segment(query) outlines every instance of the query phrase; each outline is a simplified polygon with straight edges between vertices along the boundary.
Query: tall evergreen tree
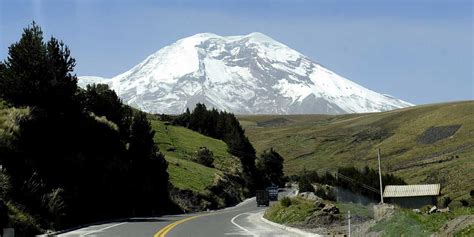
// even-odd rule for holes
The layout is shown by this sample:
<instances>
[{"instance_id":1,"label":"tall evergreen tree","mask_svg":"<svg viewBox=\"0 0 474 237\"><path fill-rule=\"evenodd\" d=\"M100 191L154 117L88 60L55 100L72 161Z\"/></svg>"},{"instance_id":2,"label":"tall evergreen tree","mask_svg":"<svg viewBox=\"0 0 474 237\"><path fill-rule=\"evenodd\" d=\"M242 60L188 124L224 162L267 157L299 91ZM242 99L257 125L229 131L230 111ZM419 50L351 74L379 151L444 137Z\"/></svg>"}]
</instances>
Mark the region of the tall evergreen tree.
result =
<instances>
[{"instance_id":1,"label":"tall evergreen tree","mask_svg":"<svg viewBox=\"0 0 474 237\"><path fill-rule=\"evenodd\" d=\"M6 70L6 65L2 62L0 62L0 99L3 99L5 96L5 89L7 85L3 85L4 82L5 84L5 79L2 78L4 77L3 75L5 68Z\"/></svg>"},{"instance_id":2,"label":"tall evergreen tree","mask_svg":"<svg viewBox=\"0 0 474 237\"><path fill-rule=\"evenodd\" d=\"M112 121L117 124L121 123L122 118L122 114L123 106L122 102L115 92L109 89L108 85L104 84L95 84L91 85L87 85L85 92L84 90L83 102L82 102L87 110L92 112L98 116L105 116L108 120Z\"/></svg>"},{"instance_id":3,"label":"tall evergreen tree","mask_svg":"<svg viewBox=\"0 0 474 237\"><path fill-rule=\"evenodd\" d=\"M260 176L264 176L265 185L276 184L274 185L283 186L283 175L284 177L283 168L283 157L277 152L272 148L269 150L265 150L258 158L256 164L257 170Z\"/></svg>"},{"instance_id":4,"label":"tall evergreen tree","mask_svg":"<svg viewBox=\"0 0 474 237\"><path fill-rule=\"evenodd\" d=\"M153 140L154 132L149 121L144 112L136 112L134 115L131 130L129 150L129 155L131 160L132 176L133 177L132 184L141 184L136 187L132 200L137 205L134 214L139 215L155 214L167 204L168 198L168 181L167 164L163 154L159 152L158 148Z\"/></svg>"},{"instance_id":5,"label":"tall evergreen tree","mask_svg":"<svg viewBox=\"0 0 474 237\"><path fill-rule=\"evenodd\" d=\"M149 121L147 118L145 113L141 112L136 112L133 117L133 121L131 127L130 143L129 148L129 152L131 156L132 161L139 160L148 159L152 157L157 151L157 147L154 142L153 138L155 133L152 129Z\"/></svg>"},{"instance_id":6,"label":"tall evergreen tree","mask_svg":"<svg viewBox=\"0 0 474 237\"><path fill-rule=\"evenodd\" d=\"M37 106L47 110L48 112L61 113L77 109L77 105L73 103L75 94L77 89L77 78L72 72L75 65L75 61L71 56L68 47L53 37L46 43L43 42L43 33L40 27L33 22L32 26L25 29L20 40L9 47L9 52L0 75L0 95L15 106Z\"/></svg>"},{"instance_id":7,"label":"tall evergreen tree","mask_svg":"<svg viewBox=\"0 0 474 237\"><path fill-rule=\"evenodd\" d=\"M208 112L206 107L204 104L198 103L194 109L191 115L189 123L189 128L190 128L203 134L207 134L206 132L207 130L205 124L206 126L207 116Z\"/></svg>"}]
</instances>

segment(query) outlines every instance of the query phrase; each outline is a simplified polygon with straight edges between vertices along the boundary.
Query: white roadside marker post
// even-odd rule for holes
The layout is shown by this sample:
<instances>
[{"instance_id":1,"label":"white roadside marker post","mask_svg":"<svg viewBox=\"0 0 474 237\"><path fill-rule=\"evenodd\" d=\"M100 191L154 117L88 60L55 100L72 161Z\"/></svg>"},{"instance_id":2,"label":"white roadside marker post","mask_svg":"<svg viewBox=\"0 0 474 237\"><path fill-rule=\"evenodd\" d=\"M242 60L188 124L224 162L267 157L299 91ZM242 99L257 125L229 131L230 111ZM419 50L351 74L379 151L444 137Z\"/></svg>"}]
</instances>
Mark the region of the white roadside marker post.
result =
<instances>
[{"instance_id":1,"label":"white roadside marker post","mask_svg":"<svg viewBox=\"0 0 474 237\"><path fill-rule=\"evenodd\" d=\"M351 224L350 219L351 219L350 215L350 211L348 211L348 237L352 236L351 235Z\"/></svg>"}]
</instances>

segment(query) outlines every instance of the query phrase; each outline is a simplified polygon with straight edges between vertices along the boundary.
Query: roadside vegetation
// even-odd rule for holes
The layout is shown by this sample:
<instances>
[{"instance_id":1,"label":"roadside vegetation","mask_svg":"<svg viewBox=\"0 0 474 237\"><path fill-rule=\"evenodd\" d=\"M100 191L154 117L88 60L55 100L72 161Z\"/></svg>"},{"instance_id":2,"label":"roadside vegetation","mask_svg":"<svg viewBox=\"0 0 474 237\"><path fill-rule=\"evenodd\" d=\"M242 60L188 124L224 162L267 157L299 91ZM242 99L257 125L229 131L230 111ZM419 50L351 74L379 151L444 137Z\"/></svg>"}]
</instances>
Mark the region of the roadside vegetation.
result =
<instances>
[{"instance_id":1,"label":"roadside vegetation","mask_svg":"<svg viewBox=\"0 0 474 237\"><path fill-rule=\"evenodd\" d=\"M105 85L93 85L84 90L77 87L77 79L73 71L76 63L67 46L53 37L45 41L40 27L34 23L24 30L20 40L9 47L8 56L0 65L0 170L1 174L0 201L1 216L0 229L7 226L16 227L15 236L32 236L48 230L55 230L100 220L134 216L151 215L172 211L174 207L169 199L168 186L167 162L153 140L154 134L146 114L123 105L118 96Z\"/></svg>"},{"instance_id":2,"label":"roadside vegetation","mask_svg":"<svg viewBox=\"0 0 474 237\"><path fill-rule=\"evenodd\" d=\"M357 228L357 226L366 224L368 221L373 219L372 207L353 203L337 203L333 201L322 199L309 192L305 192L291 198L282 198L279 202L275 203L265 212L264 217L271 221L288 226L304 229L311 232L329 236L343 234L347 234L347 214L350 210L353 228Z\"/></svg>"},{"instance_id":3,"label":"roadside vegetation","mask_svg":"<svg viewBox=\"0 0 474 237\"><path fill-rule=\"evenodd\" d=\"M467 237L474 236L474 224L471 225L459 231L454 234L455 237Z\"/></svg>"},{"instance_id":4,"label":"roadside vegetation","mask_svg":"<svg viewBox=\"0 0 474 237\"><path fill-rule=\"evenodd\" d=\"M314 212L315 208L314 201L306 200L307 199L296 197L298 198L283 198L278 202L274 204L265 212L264 217L276 223L290 225L302 222Z\"/></svg>"},{"instance_id":5,"label":"roadside vegetation","mask_svg":"<svg viewBox=\"0 0 474 237\"><path fill-rule=\"evenodd\" d=\"M399 208L395 208L395 212L379 221L374 220L373 205L366 205L349 202L336 202L319 198L311 193L305 192L291 198L286 197L275 203L265 212L264 217L272 221L277 223L313 231L320 234L343 234L347 233L347 214L350 210L353 230L357 230L357 234L366 235L377 234L383 236L432 236L436 234L435 236L472 236L474 220L474 207L472 204L472 199L467 200L470 206L463 206L461 202L451 203L449 211L445 211L428 213L432 206L422 207L419 212L411 209Z\"/></svg>"},{"instance_id":6,"label":"roadside vegetation","mask_svg":"<svg viewBox=\"0 0 474 237\"><path fill-rule=\"evenodd\" d=\"M391 218L381 221L370 228L370 231L383 233L383 236L430 236L447 228L443 228L448 222L460 217L470 215L474 215L474 207L456 207L449 212L443 213L440 212L431 214L421 214L413 212L411 209L397 209L395 213ZM463 237L462 232L467 233L471 231L468 227L453 233L444 233L445 236L456 234ZM463 236L469 236L468 234Z\"/></svg>"},{"instance_id":7,"label":"roadside vegetation","mask_svg":"<svg viewBox=\"0 0 474 237\"><path fill-rule=\"evenodd\" d=\"M294 175L290 177L290 181L298 183L299 192L294 198L285 197L270 207L265 213L265 218L278 223L309 230L325 235L342 234L347 233L347 212L351 212L351 222L354 226L353 230L362 235L378 234L384 236L430 236L434 234L441 236L467 236L472 232L471 227L474 223L474 190L466 192L470 197L452 201L448 196L438 200L438 207L426 206L419 209L408 209L396 207L394 214L387 214L383 206L378 207L378 213L385 213L383 217L374 218L374 210L379 196L363 187L366 183L372 186L377 186L378 176L376 171L367 167L359 169L352 167L338 168L335 176L328 172L319 175L316 171L305 171L300 175ZM383 175L384 184L404 184L403 179L393 175ZM337 195L333 190L338 187ZM347 177L352 178L348 183Z\"/></svg>"}]
</instances>

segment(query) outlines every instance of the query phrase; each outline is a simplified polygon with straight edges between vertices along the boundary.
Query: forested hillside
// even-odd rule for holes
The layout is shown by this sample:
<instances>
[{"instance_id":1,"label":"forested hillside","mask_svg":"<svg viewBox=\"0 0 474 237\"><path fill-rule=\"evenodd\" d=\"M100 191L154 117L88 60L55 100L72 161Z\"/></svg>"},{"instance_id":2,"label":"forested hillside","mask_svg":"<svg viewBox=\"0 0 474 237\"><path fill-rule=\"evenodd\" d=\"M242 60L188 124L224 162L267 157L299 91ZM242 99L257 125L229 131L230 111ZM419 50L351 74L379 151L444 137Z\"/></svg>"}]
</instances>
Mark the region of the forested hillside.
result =
<instances>
[{"instance_id":1,"label":"forested hillside","mask_svg":"<svg viewBox=\"0 0 474 237\"><path fill-rule=\"evenodd\" d=\"M46 41L39 26L34 23L25 29L19 41L10 46L7 59L0 66L0 96L1 100L0 117L0 192L1 206L6 205L7 211L2 211L2 227L7 224L15 228L17 236L31 236L49 229L60 229L84 223L113 218L143 215L155 215L173 209L168 194L168 184L167 163L153 140L154 132L145 114L123 105L114 92L102 85L89 87L85 90L78 89L76 76L73 72L75 62L67 46L53 37Z\"/></svg>"}]
</instances>

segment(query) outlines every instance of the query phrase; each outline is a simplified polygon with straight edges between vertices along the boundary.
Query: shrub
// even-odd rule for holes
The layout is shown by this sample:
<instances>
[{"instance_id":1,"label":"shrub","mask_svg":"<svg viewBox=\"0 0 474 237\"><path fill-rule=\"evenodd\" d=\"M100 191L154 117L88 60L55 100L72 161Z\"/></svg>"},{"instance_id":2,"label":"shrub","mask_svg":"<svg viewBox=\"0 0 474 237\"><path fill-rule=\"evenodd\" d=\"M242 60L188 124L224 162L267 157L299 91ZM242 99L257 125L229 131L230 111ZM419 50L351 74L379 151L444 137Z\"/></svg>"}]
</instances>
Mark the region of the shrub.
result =
<instances>
[{"instance_id":1,"label":"shrub","mask_svg":"<svg viewBox=\"0 0 474 237\"><path fill-rule=\"evenodd\" d=\"M315 195L321 198L326 199L325 197L326 195L325 190L321 187L323 186L318 186L317 191L316 189Z\"/></svg>"},{"instance_id":2,"label":"shrub","mask_svg":"<svg viewBox=\"0 0 474 237\"><path fill-rule=\"evenodd\" d=\"M10 107L10 106L7 102L0 98L0 109L5 109Z\"/></svg>"},{"instance_id":3,"label":"shrub","mask_svg":"<svg viewBox=\"0 0 474 237\"><path fill-rule=\"evenodd\" d=\"M291 206L292 202L290 198L289 197L285 197L281 199L280 203L283 207L287 207Z\"/></svg>"},{"instance_id":4,"label":"shrub","mask_svg":"<svg viewBox=\"0 0 474 237\"><path fill-rule=\"evenodd\" d=\"M316 191L315 194L319 197L326 200L335 201L336 199L336 195L332 187L326 186L326 188L323 186L319 186Z\"/></svg>"},{"instance_id":5,"label":"shrub","mask_svg":"<svg viewBox=\"0 0 474 237\"><path fill-rule=\"evenodd\" d=\"M298 184L300 194L302 192L315 192L314 188L306 176L304 176L300 178Z\"/></svg>"},{"instance_id":6,"label":"shrub","mask_svg":"<svg viewBox=\"0 0 474 237\"><path fill-rule=\"evenodd\" d=\"M446 207L444 208L448 207L448 206L452 201L450 197L448 196L447 196L443 198L441 203L442 207Z\"/></svg>"},{"instance_id":7,"label":"shrub","mask_svg":"<svg viewBox=\"0 0 474 237\"><path fill-rule=\"evenodd\" d=\"M209 167L214 167L213 163L214 161L214 156L212 151L205 147L201 147L199 151L197 151L195 156L194 159L195 162L203 165Z\"/></svg>"},{"instance_id":8,"label":"shrub","mask_svg":"<svg viewBox=\"0 0 474 237\"><path fill-rule=\"evenodd\" d=\"M261 174L264 186L268 186L274 184L280 187L284 185L283 176L284 176L283 169L283 157L277 152L271 148L270 150L266 150L257 158L256 163L257 171Z\"/></svg>"}]
</instances>

